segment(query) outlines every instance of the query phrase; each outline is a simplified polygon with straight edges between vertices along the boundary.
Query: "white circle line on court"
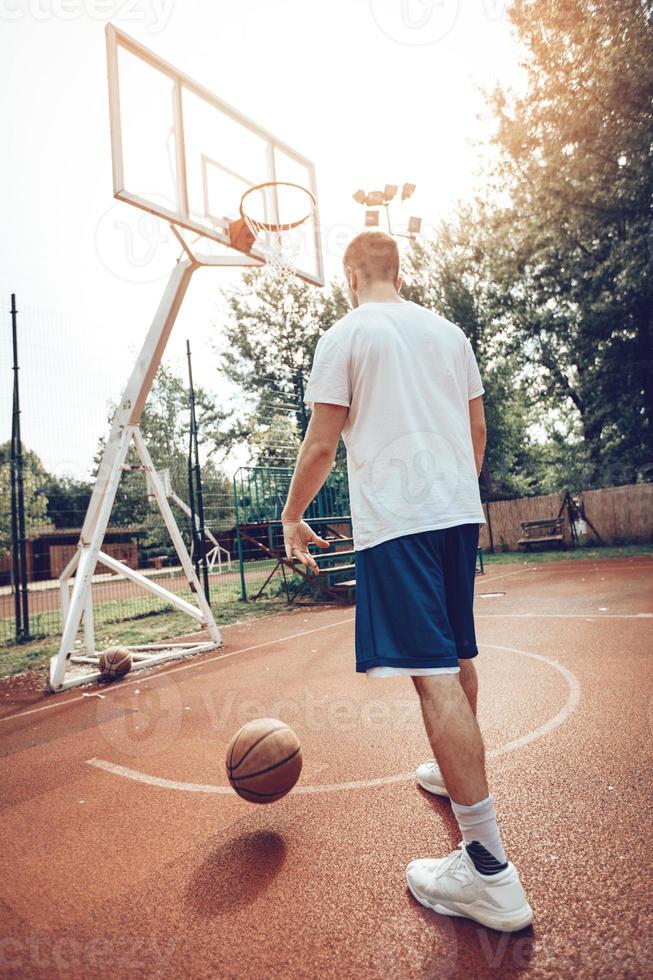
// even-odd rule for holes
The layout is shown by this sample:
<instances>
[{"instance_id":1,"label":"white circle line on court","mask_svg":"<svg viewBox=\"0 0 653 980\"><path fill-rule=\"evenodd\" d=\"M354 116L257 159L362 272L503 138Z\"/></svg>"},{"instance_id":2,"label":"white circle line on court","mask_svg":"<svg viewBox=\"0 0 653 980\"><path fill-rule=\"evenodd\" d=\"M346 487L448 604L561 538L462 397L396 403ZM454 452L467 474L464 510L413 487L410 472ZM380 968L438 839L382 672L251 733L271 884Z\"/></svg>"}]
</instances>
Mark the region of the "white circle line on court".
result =
<instances>
[{"instance_id":1,"label":"white circle line on court","mask_svg":"<svg viewBox=\"0 0 653 980\"><path fill-rule=\"evenodd\" d=\"M530 732L487 752L487 758L497 758L533 742L547 735L562 725L578 706L581 694L579 682L574 674L558 662L537 654L511 647L493 644L481 644L491 649L502 650L536 660L558 671L564 678L569 689L566 702L558 713ZM87 764L115 775L141 783L171 790L194 793L232 795L234 791L231 787L171 780L145 773L98 758L87 759ZM316 794L367 789L415 779L414 772L410 772L365 780L297 787L293 790L293 794Z\"/></svg>"}]
</instances>

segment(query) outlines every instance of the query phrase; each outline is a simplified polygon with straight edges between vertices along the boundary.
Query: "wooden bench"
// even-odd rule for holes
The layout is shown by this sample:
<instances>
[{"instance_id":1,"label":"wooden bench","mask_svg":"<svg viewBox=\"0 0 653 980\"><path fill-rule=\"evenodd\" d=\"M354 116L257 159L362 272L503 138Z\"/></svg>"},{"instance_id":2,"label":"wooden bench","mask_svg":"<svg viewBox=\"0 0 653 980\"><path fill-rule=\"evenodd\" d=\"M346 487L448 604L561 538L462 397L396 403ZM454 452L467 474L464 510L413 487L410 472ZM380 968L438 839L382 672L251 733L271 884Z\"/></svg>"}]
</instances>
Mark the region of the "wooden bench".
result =
<instances>
[{"instance_id":1,"label":"wooden bench","mask_svg":"<svg viewBox=\"0 0 653 980\"><path fill-rule=\"evenodd\" d=\"M518 541L518 545L529 552L533 545L559 545L565 548L564 531L565 521L563 517L549 519L520 522L520 526L522 535Z\"/></svg>"}]
</instances>

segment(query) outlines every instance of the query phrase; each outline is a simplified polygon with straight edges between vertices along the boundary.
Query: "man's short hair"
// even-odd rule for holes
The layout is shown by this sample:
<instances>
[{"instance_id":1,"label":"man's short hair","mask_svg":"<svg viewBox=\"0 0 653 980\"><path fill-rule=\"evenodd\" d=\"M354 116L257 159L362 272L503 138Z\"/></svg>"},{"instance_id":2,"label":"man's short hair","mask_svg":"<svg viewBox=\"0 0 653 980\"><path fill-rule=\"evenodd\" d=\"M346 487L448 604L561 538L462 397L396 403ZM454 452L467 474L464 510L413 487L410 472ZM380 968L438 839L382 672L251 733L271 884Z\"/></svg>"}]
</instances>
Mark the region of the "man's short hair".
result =
<instances>
[{"instance_id":1,"label":"man's short hair","mask_svg":"<svg viewBox=\"0 0 653 980\"><path fill-rule=\"evenodd\" d=\"M344 266L356 270L365 282L388 281L394 285L399 275L399 252L396 241L392 236L380 231L367 231L359 234L349 243L344 256Z\"/></svg>"}]
</instances>

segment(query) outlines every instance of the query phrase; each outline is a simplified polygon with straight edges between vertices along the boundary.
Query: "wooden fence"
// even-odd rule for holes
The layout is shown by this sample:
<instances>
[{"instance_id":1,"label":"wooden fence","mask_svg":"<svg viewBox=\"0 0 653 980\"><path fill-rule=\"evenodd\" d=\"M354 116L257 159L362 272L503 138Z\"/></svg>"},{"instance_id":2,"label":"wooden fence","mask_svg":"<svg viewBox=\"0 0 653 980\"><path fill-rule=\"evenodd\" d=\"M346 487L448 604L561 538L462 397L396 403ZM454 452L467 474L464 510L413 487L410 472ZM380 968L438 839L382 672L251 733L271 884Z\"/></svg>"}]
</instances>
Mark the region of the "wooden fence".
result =
<instances>
[{"instance_id":1,"label":"wooden fence","mask_svg":"<svg viewBox=\"0 0 653 980\"><path fill-rule=\"evenodd\" d=\"M653 541L653 484L640 484L586 491L581 494L586 515L595 527L606 544L635 543L647 543ZM495 551L519 551L517 543L520 535L520 521L554 518L560 510L564 495L559 493L549 495L494 502L484 505L487 520L489 510ZM481 527L480 546L487 550L490 546L488 524ZM590 528L584 541L589 544L597 541ZM566 543L571 543L570 529L567 522L564 530Z\"/></svg>"}]
</instances>

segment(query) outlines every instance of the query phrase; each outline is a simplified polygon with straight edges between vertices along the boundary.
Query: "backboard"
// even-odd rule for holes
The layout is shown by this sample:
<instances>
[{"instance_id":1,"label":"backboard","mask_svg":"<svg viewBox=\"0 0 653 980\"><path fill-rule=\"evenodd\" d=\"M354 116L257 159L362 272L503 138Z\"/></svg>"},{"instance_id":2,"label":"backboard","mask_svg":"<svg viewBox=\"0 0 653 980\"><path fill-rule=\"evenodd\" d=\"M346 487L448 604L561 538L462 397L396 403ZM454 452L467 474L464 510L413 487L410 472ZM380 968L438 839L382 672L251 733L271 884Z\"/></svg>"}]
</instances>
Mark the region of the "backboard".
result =
<instances>
[{"instance_id":1,"label":"backboard","mask_svg":"<svg viewBox=\"0 0 653 980\"><path fill-rule=\"evenodd\" d=\"M310 160L109 23L106 28L114 197L147 211L212 243L216 243L226 265L260 265L267 260L263 231L248 255L233 248L229 239L229 224L239 217L240 198L247 189L271 180L303 185L317 197L315 166ZM285 243L296 250L296 274L308 282L323 286L325 279L317 210L302 226L283 235ZM284 212L284 203L276 194L270 201L270 220L278 224L290 219Z\"/></svg>"}]
</instances>

